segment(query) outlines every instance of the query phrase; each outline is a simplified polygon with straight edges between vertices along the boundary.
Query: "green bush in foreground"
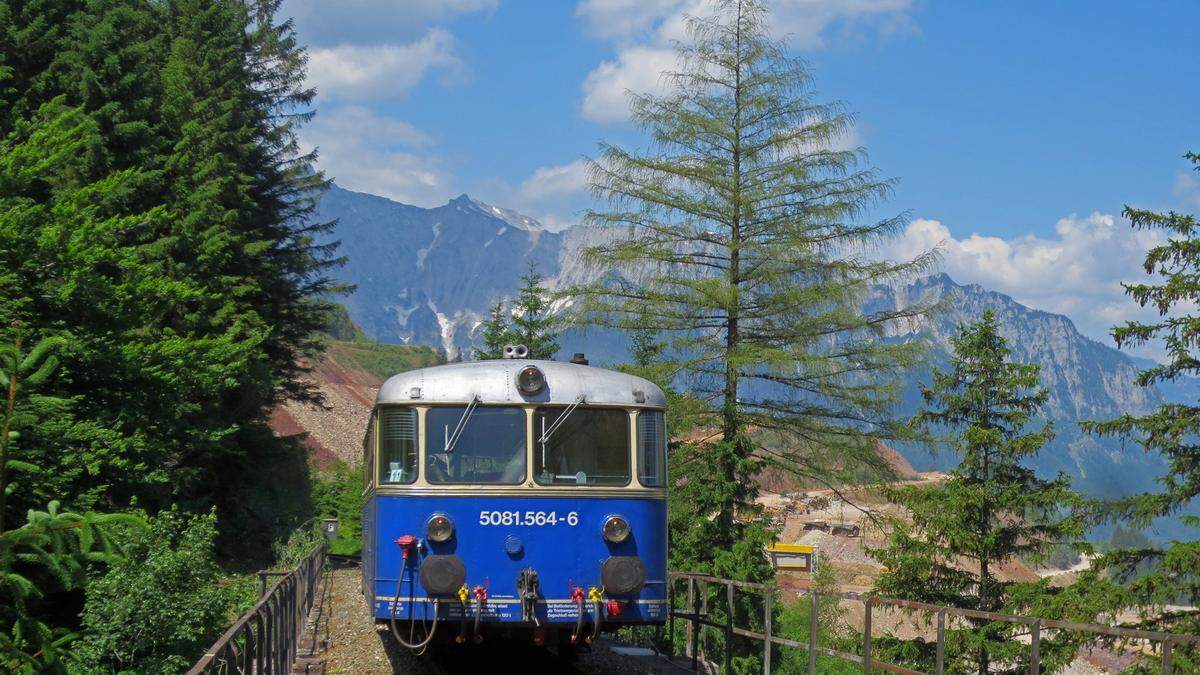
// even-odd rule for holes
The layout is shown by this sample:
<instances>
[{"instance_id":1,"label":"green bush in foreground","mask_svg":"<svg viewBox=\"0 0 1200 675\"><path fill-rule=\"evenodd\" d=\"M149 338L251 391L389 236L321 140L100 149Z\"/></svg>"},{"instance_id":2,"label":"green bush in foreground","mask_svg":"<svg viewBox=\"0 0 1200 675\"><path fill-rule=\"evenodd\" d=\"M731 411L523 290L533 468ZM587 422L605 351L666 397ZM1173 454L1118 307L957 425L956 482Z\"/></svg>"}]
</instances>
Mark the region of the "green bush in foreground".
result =
<instances>
[{"instance_id":1,"label":"green bush in foreground","mask_svg":"<svg viewBox=\"0 0 1200 675\"><path fill-rule=\"evenodd\" d=\"M125 549L128 556L91 580L86 589L86 602L82 617L86 634L79 644L80 665L75 672L157 673L185 671L220 634L235 611L239 588L223 584L223 575L215 559L216 513L189 517L173 509L153 517L149 531L130 533Z\"/></svg>"}]
</instances>

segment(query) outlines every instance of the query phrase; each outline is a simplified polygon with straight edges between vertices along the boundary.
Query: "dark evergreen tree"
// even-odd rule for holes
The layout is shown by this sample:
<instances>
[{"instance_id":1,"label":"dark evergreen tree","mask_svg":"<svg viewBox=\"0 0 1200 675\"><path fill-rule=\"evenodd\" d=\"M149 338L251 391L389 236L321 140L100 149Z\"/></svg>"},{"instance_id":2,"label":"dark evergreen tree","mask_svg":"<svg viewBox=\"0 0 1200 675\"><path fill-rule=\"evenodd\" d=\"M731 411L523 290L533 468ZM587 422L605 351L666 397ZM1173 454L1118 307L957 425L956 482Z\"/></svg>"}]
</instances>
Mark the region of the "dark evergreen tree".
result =
<instances>
[{"instance_id":1,"label":"dark evergreen tree","mask_svg":"<svg viewBox=\"0 0 1200 675\"><path fill-rule=\"evenodd\" d=\"M1053 480L1040 479L1027 464L1053 436L1050 423L1035 423L1049 394L1040 386L1038 365L1015 363L992 310L986 310L980 322L964 326L952 340L954 351L948 370L934 368L932 384L921 389L924 404L912 423L923 430L949 432L959 462L941 484L908 486L892 489L890 496L908 515L893 528L887 547L871 552L885 566L874 587L882 595L990 612L1042 614L1051 591L1045 584L1021 584L1004 580L1001 567L1019 560L1044 557L1060 544L1081 541L1085 525L1074 513L1083 503L1063 474ZM975 621L947 628L948 669L953 672L1028 672L1028 647L1015 639L1021 625L999 622ZM1071 662L1077 645L1065 634L1047 637L1042 644L1042 668L1049 669ZM1092 620L1096 614L1085 602L1066 610L1074 620ZM923 670L932 668L933 645L919 642L923 658L917 661ZM893 651L899 658L906 650Z\"/></svg>"},{"instance_id":2,"label":"dark evergreen tree","mask_svg":"<svg viewBox=\"0 0 1200 675\"><path fill-rule=\"evenodd\" d=\"M1142 268L1154 281L1125 284L1126 293L1140 306L1154 309L1160 318L1147 322L1130 321L1113 329L1112 334L1119 348L1159 343L1166 349L1166 361L1140 373L1138 380L1144 387L1200 374L1200 314L1193 309L1200 296L1200 222L1195 215L1171 211L1164 213L1126 206L1123 213L1135 229L1163 232L1166 241L1148 251ZM1200 490L1200 403L1165 403L1146 415L1126 414L1114 420L1086 422L1084 428L1093 433L1131 439L1168 461L1168 471L1159 480L1162 490L1113 503L1109 517L1127 527L1146 528L1154 517L1177 516L1196 505ZM1109 552L1097 562L1117 579L1128 583L1131 599L1143 612L1142 627L1189 634L1200 633L1200 581L1200 539L1193 535L1162 545L1140 545L1119 548ZM1175 653L1175 668L1189 672L1200 667L1200 652L1195 645L1178 646ZM1200 528L1200 517L1184 514L1181 521L1192 528ZM1184 157L1200 172L1200 154L1189 153ZM1181 605L1192 609L1164 611L1164 605Z\"/></svg>"},{"instance_id":3,"label":"dark evergreen tree","mask_svg":"<svg viewBox=\"0 0 1200 675\"><path fill-rule=\"evenodd\" d=\"M474 349L473 358L477 360L500 359L504 356L504 346L514 344L510 320L511 318L502 300L496 300L489 313L489 318L483 322L481 337L484 347Z\"/></svg>"},{"instance_id":4,"label":"dark evergreen tree","mask_svg":"<svg viewBox=\"0 0 1200 675\"><path fill-rule=\"evenodd\" d=\"M523 344L529 349L529 358L540 359L552 359L559 349L557 339L560 332L558 319L550 314L549 290L543 285L544 277L537 271L536 262L529 261L527 272L521 278L522 285L514 302L514 309L510 333L514 344Z\"/></svg>"}]
</instances>

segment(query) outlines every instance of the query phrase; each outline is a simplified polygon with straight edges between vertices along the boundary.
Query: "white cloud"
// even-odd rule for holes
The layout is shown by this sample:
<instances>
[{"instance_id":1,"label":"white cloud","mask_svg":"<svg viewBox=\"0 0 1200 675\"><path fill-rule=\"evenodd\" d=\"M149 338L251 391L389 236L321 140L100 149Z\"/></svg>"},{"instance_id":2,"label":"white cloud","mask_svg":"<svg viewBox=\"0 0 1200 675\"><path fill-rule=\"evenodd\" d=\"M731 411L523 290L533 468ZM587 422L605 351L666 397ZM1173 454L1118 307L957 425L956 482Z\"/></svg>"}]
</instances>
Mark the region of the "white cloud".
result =
<instances>
[{"instance_id":1,"label":"white cloud","mask_svg":"<svg viewBox=\"0 0 1200 675\"><path fill-rule=\"evenodd\" d=\"M587 76L582 86L583 96L582 113L585 118L597 122L616 122L626 120L629 113L627 92L646 93L661 93L665 88L664 72L674 69L677 63L672 49L640 46L635 46L620 50L616 60L603 62Z\"/></svg>"},{"instance_id":2,"label":"white cloud","mask_svg":"<svg viewBox=\"0 0 1200 675\"><path fill-rule=\"evenodd\" d=\"M309 65L309 81L317 87L319 93L347 100L383 100L400 98L410 89L418 84L427 71L438 68L451 75L461 72L461 63L455 54L453 35L442 29L434 28L427 31L424 36L414 42L402 45L389 44L375 45L342 45L311 50Z\"/></svg>"},{"instance_id":3,"label":"white cloud","mask_svg":"<svg viewBox=\"0 0 1200 675\"><path fill-rule=\"evenodd\" d=\"M658 21L669 15L680 6L679 0L584 0L576 7L576 14L583 19L585 27L590 33L603 38L625 38L648 29Z\"/></svg>"},{"instance_id":4,"label":"white cloud","mask_svg":"<svg viewBox=\"0 0 1200 675\"><path fill-rule=\"evenodd\" d=\"M1147 250L1163 240L1160 232L1133 230L1126 221L1110 214L1093 213L1086 217L1071 216L1060 219L1055 226L1055 238L1043 238L1030 235L1010 239L976 234L960 239L951 235L949 228L937 220L919 219L909 224L903 234L890 244L888 256L898 259L909 259L936 246L941 249L943 270L959 283L978 283L986 288L1008 294L1021 303L1034 308L1070 316L1084 334L1111 345L1107 334L1112 325L1136 317L1146 318L1147 313L1126 296L1119 282L1141 278L1141 263Z\"/></svg>"},{"instance_id":5,"label":"white cloud","mask_svg":"<svg viewBox=\"0 0 1200 675\"><path fill-rule=\"evenodd\" d=\"M686 39L687 17L709 15L715 7L713 0L582 0L575 10L590 33L612 40L617 48L616 58L604 61L588 74L582 85L583 98L582 113L585 118L597 122L618 122L628 118L627 92L660 93L663 87L662 72L674 69L673 41ZM836 31L843 35L871 24L886 32L912 28L913 23L909 13L913 0L772 0L770 4L769 29L778 37L786 38L793 48L817 49L825 46L830 34Z\"/></svg>"},{"instance_id":6,"label":"white cloud","mask_svg":"<svg viewBox=\"0 0 1200 675\"><path fill-rule=\"evenodd\" d=\"M492 10L498 6L499 0L284 0L281 15L294 17L298 32L304 43L323 47L351 44L375 44L408 42L418 37L429 24L446 21L463 14Z\"/></svg>"},{"instance_id":7,"label":"white cloud","mask_svg":"<svg viewBox=\"0 0 1200 675\"><path fill-rule=\"evenodd\" d=\"M579 194L586 190L588 183L588 161L580 159L566 164L539 168L521 184L520 191L523 197L532 200L538 200L557 196Z\"/></svg>"},{"instance_id":8,"label":"white cloud","mask_svg":"<svg viewBox=\"0 0 1200 675\"><path fill-rule=\"evenodd\" d=\"M1200 180L1198 180L1190 173L1182 173L1177 175L1173 184L1172 193L1176 200L1181 204L1182 208L1194 211L1200 212Z\"/></svg>"},{"instance_id":9,"label":"white cloud","mask_svg":"<svg viewBox=\"0 0 1200 675\"><path fill-rule=\"evenodd\" d=\"M305 149L318 148L320 167L342 187L383 196L405 203L428 207L438 205L454 194L451 188L451 179L440 158L426 151L431 140L407 123L393 118L382 117L365 108L354 106L324 108L303 133Z\"/></svg>"}]
</instances>

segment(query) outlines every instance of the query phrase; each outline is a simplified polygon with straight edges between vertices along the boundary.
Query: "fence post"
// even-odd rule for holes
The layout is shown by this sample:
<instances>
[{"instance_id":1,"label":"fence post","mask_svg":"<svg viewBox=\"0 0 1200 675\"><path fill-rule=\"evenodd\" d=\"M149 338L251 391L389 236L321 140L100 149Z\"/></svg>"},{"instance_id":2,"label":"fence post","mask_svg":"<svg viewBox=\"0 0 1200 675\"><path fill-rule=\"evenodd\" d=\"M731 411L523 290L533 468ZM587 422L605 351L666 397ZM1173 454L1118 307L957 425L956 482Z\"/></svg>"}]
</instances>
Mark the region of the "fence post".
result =
<instances>
[{"instance_id":1,"label":"fence post","mask_svg":"<svg viewBox=\"0 0 1200 675\"><path fill-rule=\"evenodd\" d=\"M870 675L872 671L872 621L873 597L868 596L865 601L864 636L864 648L863 661L864 673Z\"/></svg>"},{"instance_id":2,"label":"fence post","mask_svg":"<svg viewBox=\"0 0 1200 675\"><path fill-rule=\"evenodd\" d=\"M698 644L700 629L699 621L700 607L700 596L704 593L698 593L694 599L692 608L693 610L690 627L691 629L691 643L692 671L698 672ZM699 583L696 583L697 591L699 591Z\"/></svg>"},{"instance_id":3,"label":"fence post","mask_svg":"<svg viewBox=\"0 0 1200 675\"><path fill-rule=\"evenodd\" d=\"M694 631L695 593L694 585L696 581L691 577L687 577L688 586L687 595L687 603L686 608L689 615L692 615L685 627L685 637L684 652L685 656L691 656L692 652L692 636Z\"/></svg>"},{"instance_id":4,"label":"fence post","mask_svg":"<svg viewBox=\"0 0 1200 675\"><path fill-rule=\"evenodd\" d=\"M676 591L677 579L668 575L668 636L667 641L670 657L675 657L674 627L675 623Z\"/></svg>"},{"instance_id":5,"label":"fence post","mask_svg":"<svg viewBox=\"0 0 1200 675\"><path fill-rule=\"evenodd\" d=\"M734 586L730 581L725 584L726 591L727 609L727 616L725 630L725 652L724 657L725 671L726 675L732 675L732 665L734 614Z\"/></svg>"},{"instance_id":6,"label":"fence post","mask_svg":"<svg viewBox=\"0 0 1200 675\"><path fill-rule=\"evenodd\" d=\"M936 660L936 675L943 675L944 671L944 643L946 616L945 610L938 610L937 623Z\"/></svg>"},{"instance_id":7,"label":"fence post","mask_svg":"<svg viewBox=\"0 0 1200 675\"><path fill-rule=\"evenodd\" d=\"M261 598L266 594L267 571L263 570L259 570L257 573L258 578L257 593L257 598Z\"/></svg>"},{"instance_id":8,"label":"fence post","mask_svg":"<svg viewBox=\"0 0 1200 675\"><path fill-rule=\"evenodd\" d=\"M810 623L809 648L808 659L808 671L809 675L816 675L816 648L818 640L818 591L814 588L810 590L810 615L809 619Z\"/></svg>"},{"instance_id":9,"label":"fence post","mask_svg":"<svg viewBox=\"0 0 1200 675\"><path fill-rule=\"evenodd\" d=\"M764 587L764 633L765 637L764 646L764 675L770 675L771 671L772 649L772 623L774 592L774 587L769 586Z\"/></svg>"},{"instance_id":10,"label":"fence post","mask_svg":"<svg viewBox=\"0 0 1200 675\"><path fill-rule=\"evenodd\" d=\"M1162 675L1172 675L1173 669L1173 664L1172 643L1170 639L1163 641L1162 650Z\"/></svg>"},{"instance_id":11,"label":"fence post","mask_svg":"<svg viewBox=\"0 0 1200 675\"><path fill-rule=\"evenodd\" d=\"M1031 658L1030 671L1031 675L1039 675L1040 671L1040 638L1041 624L1040 620L1035 620L1032 625L1031 634Z\"/></svg>"}]
</instances>

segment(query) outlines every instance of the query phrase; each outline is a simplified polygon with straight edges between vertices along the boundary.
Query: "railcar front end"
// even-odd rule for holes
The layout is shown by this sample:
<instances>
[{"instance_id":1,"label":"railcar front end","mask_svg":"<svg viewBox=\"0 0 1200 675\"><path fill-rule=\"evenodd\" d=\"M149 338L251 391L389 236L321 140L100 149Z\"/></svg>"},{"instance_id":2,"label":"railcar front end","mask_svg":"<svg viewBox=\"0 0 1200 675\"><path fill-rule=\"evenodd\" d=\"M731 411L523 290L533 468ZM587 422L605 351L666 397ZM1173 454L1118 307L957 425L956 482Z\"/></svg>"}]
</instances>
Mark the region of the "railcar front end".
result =
<instances>
[{"instance_id":1,"label":"railcar front end","mask_svg":"<svg viewBox=\"0 0 1200 675\"><path fill-rule=\"evenodd\" d=\"M381 389L364 444L367 485L364 502L363 590L377 620L391 623L401 642L416 647L433 642L477 642L490 631L529 632L536 642L556 638L562 645L589 641L601 631L629 624L659 624L667 619L666 535L667 501L665 399L658 387L641 378L576 363L516 359L444 365L391 377Z\"/></svg>"}]
</instances>

